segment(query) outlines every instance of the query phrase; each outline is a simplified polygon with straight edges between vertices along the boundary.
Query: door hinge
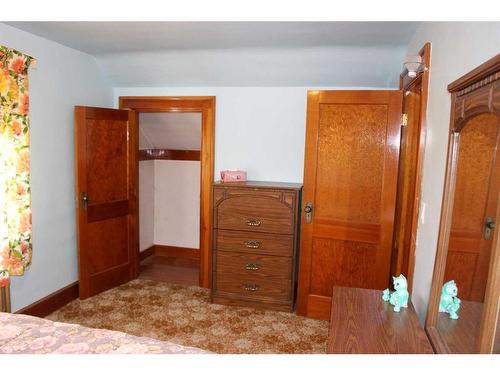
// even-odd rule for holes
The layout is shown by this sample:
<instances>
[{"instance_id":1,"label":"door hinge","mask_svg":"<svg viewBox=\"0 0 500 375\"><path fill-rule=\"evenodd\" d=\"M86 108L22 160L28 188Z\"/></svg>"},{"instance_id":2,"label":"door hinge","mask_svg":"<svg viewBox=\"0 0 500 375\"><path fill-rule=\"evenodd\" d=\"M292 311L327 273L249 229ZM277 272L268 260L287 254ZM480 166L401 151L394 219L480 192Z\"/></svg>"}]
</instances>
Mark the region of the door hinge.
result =
<instances>
[{"instance_id":1,"label":"door hinge","mask_svg":"<svg viewBox=\"0 0 500 375\"><path fill-rule=\"evenodd\" d=\"M408 124L408 115L404 113L401 116L401 125L402 127L406 127Z\"/></svg>"}]
</instances>

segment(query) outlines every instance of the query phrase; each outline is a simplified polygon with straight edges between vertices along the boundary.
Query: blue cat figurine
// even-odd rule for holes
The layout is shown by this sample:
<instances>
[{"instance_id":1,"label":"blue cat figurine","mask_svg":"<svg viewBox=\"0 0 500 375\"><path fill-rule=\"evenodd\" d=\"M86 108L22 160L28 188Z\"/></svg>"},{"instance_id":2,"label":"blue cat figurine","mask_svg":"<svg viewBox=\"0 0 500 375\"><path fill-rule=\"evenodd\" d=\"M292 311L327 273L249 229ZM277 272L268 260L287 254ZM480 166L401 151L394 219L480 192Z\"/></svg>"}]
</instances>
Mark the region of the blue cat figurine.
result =
<instances>
[{"instance_id":1,"label":"blue cat figurine","mask_svg":"<svg viewBox=\"0 0 500 375\"><path fill-rule=\"evenodd\" d=\"M407 307L408 305L409 294L407 289L408 285L405 276L401 274L397 277L393 277L393 284L395 291L391 293L389 289L385 289L383 292L382 299L389 302L390 304L394 306L393 311L400 313L401 307Z\"/></svg>"},{"instance_id":2,"label":"blue cat figurine","mask_svg":"<svg viewBox=\"0 0 500 375\"><path fill-rule=\"evenodd\" d=\"M442 288L440 301L439 308L439 312L448 312L451 319L455 320L459 317L457 313L460 307L461 301L457 296L458 294L458 288L454 280L450 280L444 284Z\"/></svg>"}]
</instances>

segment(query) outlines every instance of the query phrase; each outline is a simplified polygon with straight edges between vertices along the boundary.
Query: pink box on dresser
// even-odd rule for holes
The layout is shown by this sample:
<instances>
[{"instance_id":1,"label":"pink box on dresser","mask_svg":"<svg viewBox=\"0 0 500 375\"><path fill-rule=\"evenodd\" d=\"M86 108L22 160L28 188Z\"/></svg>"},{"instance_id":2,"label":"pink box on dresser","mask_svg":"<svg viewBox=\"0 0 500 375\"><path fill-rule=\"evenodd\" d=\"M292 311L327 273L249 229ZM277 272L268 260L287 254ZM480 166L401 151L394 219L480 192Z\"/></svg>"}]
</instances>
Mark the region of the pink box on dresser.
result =
<instances>
[{"instance_id":1,"label":"pink box on dresser","mask_svg":"<svg viewBox=\"0 0 500 375\"><path fill-rule=\"evenodd\" d=\"M246 181L247 179L247 175L246 171L236 170L226 170L220 172L222 182L239 182Z\"/></svg>"}]
</instances>

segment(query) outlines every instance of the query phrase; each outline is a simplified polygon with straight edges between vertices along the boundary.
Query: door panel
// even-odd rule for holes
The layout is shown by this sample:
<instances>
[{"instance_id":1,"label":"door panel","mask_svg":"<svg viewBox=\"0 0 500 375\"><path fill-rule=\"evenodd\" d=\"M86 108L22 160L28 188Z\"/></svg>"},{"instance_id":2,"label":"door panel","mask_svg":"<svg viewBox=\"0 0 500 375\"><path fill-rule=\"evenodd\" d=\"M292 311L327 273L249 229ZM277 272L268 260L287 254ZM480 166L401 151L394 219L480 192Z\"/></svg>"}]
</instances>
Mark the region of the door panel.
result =
<instances>
[{"instance_id":1,"label":"door panel","mask_svg":"<svg viewBox=\"0 0 500 375\"><path fill-rule=\"evenodd\" d=\"M399 146L401 99L401 91L311 91L308 95L307 127L303 203L313 202L313 220L308 224L303 216L302 227L300 268L297 310L299 314L325 319L329 317L329 302L334 285L379 289L387 288L390 277L391 244L393 228Z\"/></svg>"},{"instance_id":2,"label":"door panel","mask_svg":"<svg viewBox=\"0 0 500 375\"><path fill-rule=\"evenodd\" d=\"M77 223L80 298L84 299L137 277L138 268L137 201L137 130L136 113L132 111L76 106L75 111L75 140ZM87 198L85 203L82 194L86 194Z\"/></svg>"}]
</instances>

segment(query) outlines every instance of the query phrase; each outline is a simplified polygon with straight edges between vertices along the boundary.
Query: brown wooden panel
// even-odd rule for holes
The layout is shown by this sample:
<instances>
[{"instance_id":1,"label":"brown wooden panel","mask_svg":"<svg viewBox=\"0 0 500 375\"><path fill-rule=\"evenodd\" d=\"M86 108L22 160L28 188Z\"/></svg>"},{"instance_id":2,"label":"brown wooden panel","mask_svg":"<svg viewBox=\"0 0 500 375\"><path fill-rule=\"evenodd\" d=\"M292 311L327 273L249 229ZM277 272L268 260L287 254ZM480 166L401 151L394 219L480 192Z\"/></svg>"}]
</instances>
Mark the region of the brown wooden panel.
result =
<instances>
[{"instance_id":1,"label":"brown wooden panel","mask_svg":"<svg viewBox=\"0 0 500 375\"><path fill-rule=\"evenodd\" d=\"M212 294L212 302L214 303L232 306L247 307L263 309L269 309L288 312L294 311L288 300L283 300L273 297L250 295L242 295L240 292L232 293L216 290Z\"/></svg>"},{"instance_id":2,"label":"brown wooden panel","mask_svg":"<svg viewBox=\"0 0 500 375\"><path fill-rule=\"evenodd\" d=\"M252 194L252 195L229 197L217 205L216 228L273 233L279 233L292 234L294 231L294 217L292 209L286 204L279 199L269 196L265 196L258 194Z\"/></svg>"},{"instance_id":3,"label":"brown wooden panel","mask_svg":"<svg viewBox=\"0 0 500 375\"><path fill-rule=\"evenodd\" d=\"M243 231L239 231L217 230L215 235L216 241L216 249L220 251L230 251L285 256L292 256L294 247L294 239L292 235L281 235L261 233L254 233Z\"/></svg>"},{"instance_id":4,"label":"brown wooden panel","mask_svg":"<svg viewBox=\"0 0 500 375\"><path fill-rule=\"evenodd\" d=\"M89 277L90 281L90 286L89 291L91 295L95 295L118 285L125 283L131 279L130 274L130 264L125 264L111 269L108 269L104 272L98 273L93 275Z\"/></svg>"},{"instance_id":5,"label":"brown wooden panel","mask_svg":"<svg viewBox=\"0 0 500 375\"><path fill-rule=\"evenodd\" d=\"M128 172L127 168L128 164L127 151L127 122L119 121L97 120L90 120L87 125L87 191L89 198L89 203L95 204L104 202L128 199L128 186L127 182Z\"/></svg>"},{"instance_id":6,"label":"brown wooden panel","mask_svg":"<svg viewBox=\"0 0 500 375\"><path fill-rule=\"evenodd\" d=\"M129 111L125 110L120 110L107 108L89 107L85 107L85 119L90 120L94 120L117 121L128 121L129 115Z\"/></svg>"},{"instance_id":7,"label":"brown wooden panel","mask_svg":"<svg viewBox=\"0 0 500 375\"><path fill-rule=\"evenodd\" d=\"M383 289L389 285L396 190L400 129L401 91L310 91L308 98L303 203L313 202L313 222L308 224L302 214L301 253L297 312L302 315L308 314L317 309L309 303L317 303L309 296L330 297L333 285L341 285Z\"/></svg>"},{"instance_id":8,"label":"brown wooden panel","mask_svg":"<svg viewBox=\"0 0 500 375\"><path fill-rule=\"evenodd\" d=\"M79 292L82 299L90 297L94 294L118 285L136 276L138 271L137 192L137 155L138 145L136 116L135 112L101 108L75 107L75 154L76 176L78 252L79 268ZM88 197L88 204L81 198L85 192Z\"/></svg>"},{"instance_id":9,"label":"brown wooden panel","mask_svg":"<svg viewBox=\"0 0 500 375\"><path fill-rule=\"evenodd\" d=\"M350 288L335 287L333 293L329 336L327 353L336 354L432 354L433 350L411 304L397 313L393 311L392 305L381 300L381 291Z\"/></svg>"},{"instance_id":10,"label":"brown wooden panel","mask_svg":"<svg viewBox=\"0 0 500 375\"><path fill-rule=\"evenodd\" d=\"M361 222L375 224L380 224L380 208L382 196L383 173L387 118L387 105L320 104L316 172L316 186L315 217L321 219L325 219Z\"/></svg>"},{"instance_id":11,"label":"brown wooden panel","mask_svg":"<svg viewBox=\"0 0 500 375\"><path fill-rule=\"evenodd\" d=\"M88 222L92 222L109 219L114 217L127 215L129 211L129 200L122 200L118 201L100 204L89 204L88 209Z\"/></svg>"},{"instance_id":12,"label":"brown wooden panel","mask_svg":"<svg viewBox=\"0 0 500 375\"><path fill-rule=\"evenodd\" d=\"M129 262L127 247L128 247L128 233L127 216L122 216L89 224L87 229L89 246L88 257L88 261L89 271L91 275L98 273L110 268L125 264Z\"/></svg>"},{"instance_id":13,"label":"brown wooden panel","mask_svg":"<svg viewBox=\"0 0 500 375\"><path fill-rule=\"evenodd\" d=\"M292 274L292 259L288 257L269 256L254 254L249 254L233 252L217 251L217 257L216 268L218 273L228 273L235 272L243 276L252 278L255 276L261 278L283 280L291 280Z\"/></svg>"},{"instance_id":14,"label":"brown wooden panel","mask_svg":"<svg viewBox=\"0 0 500 375\"><path fill-rule=\"evenodd\" d=\"M155 149L144 149L139 151L139 161L150 160L177 160L196 161L200 160L200 150L189 150Z\"/></svg>"},{"instance_id":15,"label":"brown wooden panel","mask_svg":"<svg viewBox=\"0 0 500 375\"><path fill-rule=\"evenodd\" d=\"M458 159L456 186L452 220L452 231L482 232L482 230L488 194L490 176L496 148L498 126L496 116L489 114L474 117L463 129L460 136L460 147Z\"/></svg>"},{"instance_id":16,"label":"brown wooden panel","mask_svg":"<svg viewBox=\"0 0 500 375\"><path fill-rule=\"evenodd\" d=\"M332 298L330 297L317 295L313 294L309 294L307 302L307 310L306 315L312 318L324 320L329 320L331 313L331 302Z\"/></svg>"},{"instance_id":17,"label":"brown wooden panel","mask_svg":"<svg viewBox=\"0 0 500 375\"><path fill-rule=\"evenodd\" d=\"M330 296L334 285L360 287L369 287L376 283L376 261L378 245L358 242L313 238L312 274L310 292L317 295Z\"/></svg>"},{"instance_id":18,"label":"brown wooden panel","mask_svg":"<svg viewBox=\"0 0 500 375\"><path fill-rule=\"evenodd\" d=\"M452 231L450 237L450 241L448 247L449 251L454 251L467 252L478 253L481 245L482 238L483 236L481 232L470 232L456 231Z\"/></svg>"},{"instance_id":19,"label":"brown wooden panel","mask_svg":"<svg viewBox=\"0 0 500 375\"><path fill-rule=\"evenodd\" d=\"M316 237L344 240L355 240L358 242L362 242L378 244L380 240L380 225L351 222L345 222L329 220L315 219L315 224L313 230L313 236Z\"/></svg>"},{"instance_id":20,"label":"brown wooden panel","mask_svg":"<svg viewBox=\"0 0 500 375\"><path fill-rule=\"evenodd\" d=\"M490 101L491 89L490 87L483 87L477 90L476 90L471 94L465 95L463 98L463 106L464 106L463 110L464 116L468 116L471 114L479 112L484 112L489 110Z\"/></svg>"},{"instance_id":21,"label":"brown wooden panel","mask_svg":"<svg viewBox=\"0 0 500 375\"><path fill-rule=\"evenodd\" d=\"M290 300L291 296L291 281L284 278L274 279L265 278L265 276L249 275L225 272L218 272L216 280L216 289L219 291L231 293L237 293L244 297L248 296L259 297L272 297L278 300ZM245 289L248 287L253 288L254 286L257 290L252 291Z\"/></svg>"},{"instance_id":22,"label":"brown wooden panel","mask_svg":"<svg viewBox=\"0 0 500 375\"><path fill-rule=\"evenodd\" d=\"M472 292L472 284L477 264L478 253L454 251L449 251L447 258L447 262L444 279L445 281L454 280L459 287L459 293L460 299L469 300Z\"/></svg>"}]
</instances>

